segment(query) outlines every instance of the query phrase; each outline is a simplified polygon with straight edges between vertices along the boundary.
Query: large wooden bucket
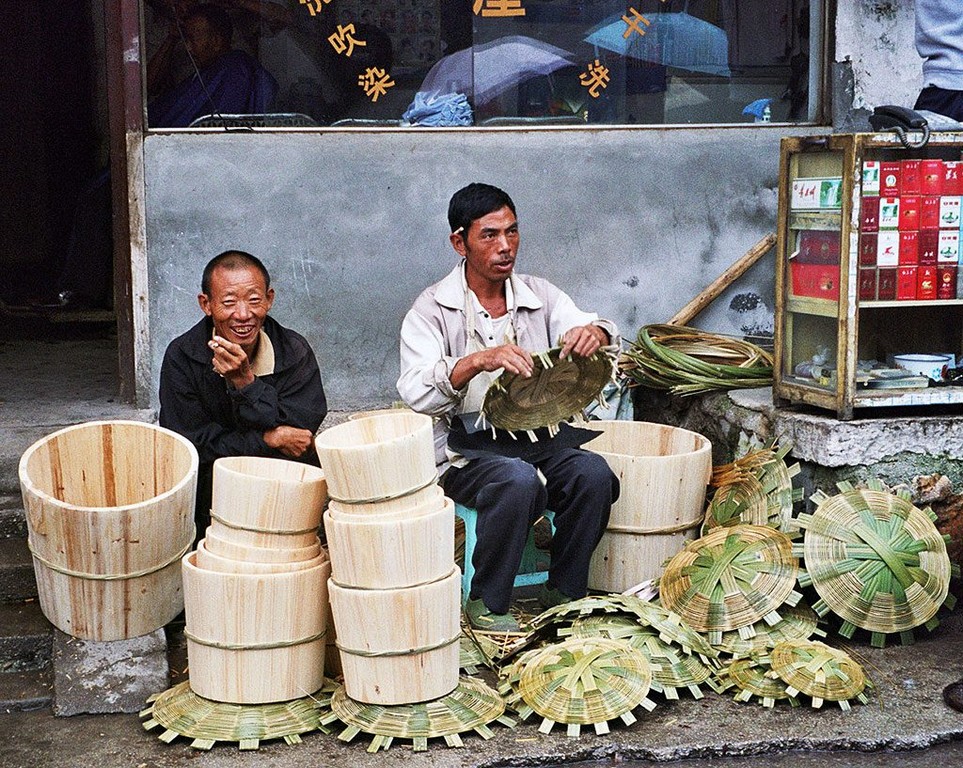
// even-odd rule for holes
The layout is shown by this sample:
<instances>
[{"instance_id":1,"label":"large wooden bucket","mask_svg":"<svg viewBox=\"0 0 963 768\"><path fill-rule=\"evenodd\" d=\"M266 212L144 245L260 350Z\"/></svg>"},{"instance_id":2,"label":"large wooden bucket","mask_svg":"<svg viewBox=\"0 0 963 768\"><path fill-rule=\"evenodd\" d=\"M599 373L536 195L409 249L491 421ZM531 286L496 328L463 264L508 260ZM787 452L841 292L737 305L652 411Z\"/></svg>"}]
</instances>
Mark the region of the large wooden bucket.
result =
<instances>
[{"instance_id":1,"label":"large wooden bucket","mask_svg":"<svg viewBox=\"0 0 963 768\"><path fill-rule=\"evenodd\" d=\"M329 594L337 632L346 692L349 697L365 703L388 705L422 702L445 696L457 686L459 669L460 603L460 572L456 567L449 576L435 582L405 589L375 590L344 588L329 580Z\"/></svg>"},{"instance_id":2,"label":"large wooden bucket","mask_svg":"<svg viewBox=\"0 0 963 768\"><path fill-rule=\"evenodd\" d=\"M706 489L711 473L711 442L698 433L661 424L627 421L593 421L590 426L603 434L582 446L603 456L621 483L620 499L613 505L608 526L591 560L588 583L590 588L610 592L620 592L661 574L663 562L682 549L687 541L695 538L703 517Z\"/></svg>"},{"instance_id":3,"label":"large wooden bucket","mask_svg":"<svg viewBox=\"0 0 963 768\"><path fill-rule=\"evenodd\" d=\"M435 581L450 573L454 559L454 503L443 496L434 508L424 507L416 513L386 520L377 516L344 514L329 509L324 516L326 537L332 562L332 579L342 586L369 589L388 589L408 587Z\"/></svg>"},{"instance_id":4,"label":"large wooden bucket","mask_svg":"<svg viewBox=\"0 0 963 768\"><path fill-rule=\"evenodd\" d=\"M308 569L321 564L327 559L327 555L322 552L310 559L284 562L265 562L241 560L224 557L209 550L206 545L206 540L202 539L197 543L195 563L200 569L225 573L281 573Z\"/></svg>"},{"instance_id":5,"label":"large wooden bucket","mask_svg":"<svg viewBox=\"0 0 963 768\"><path fill-rule=\"evenodd\" d=\"M98 421L67 427L36 442L20 458L19 475L41 609L52 624L71 636L98 641L125 639L145 634L164 626L183 609L179 561L195 540L193 520L198 458L194 445L178 434L150 424L131 421Z\"/></svg>"},{"instance_id":6,"label":"large wooden bucket","mask_svg":"<svg viewBox=\"0 0 963 768\"><path fill-rule=\"evenodd\" d=\"M425 415L399 409L398 413L389 413L361 418L334 426L320 433L315 439L316 449L328 483L328 492L332 500L344 503L363 503L378 502L412 494L433 484L437 480L431 418Z\"/></svg>"},{"instance_id":7,"label":"large wooden bucket","mask_svg":"<svg viewBox=\"0 0 963 768\"><path fill-rule=\"evenodd\" d=\"M273 548L309 546L320 527L322 511L327 501L327 489L324 474L320 468L298 462L262 457L228 457L215 460L213 468L211 523L219 538L247 546Z\"/></svg>"},{"instance_id":8,"label":"large wooden bucket","mask_svg":"<svg viewBox=\"0 0 963 768\"><path fill-rule=\"evenodd\" d=\"M287 573L233 574L205 570L197 566L197 553L191 553L183 558L184 597L190 686L197 695L216 701L240 704L257 704L290 700L312 694L323 685L327 605L327 582L331 564L326 560L311 568Z\"/></svg>"}]
</instances>

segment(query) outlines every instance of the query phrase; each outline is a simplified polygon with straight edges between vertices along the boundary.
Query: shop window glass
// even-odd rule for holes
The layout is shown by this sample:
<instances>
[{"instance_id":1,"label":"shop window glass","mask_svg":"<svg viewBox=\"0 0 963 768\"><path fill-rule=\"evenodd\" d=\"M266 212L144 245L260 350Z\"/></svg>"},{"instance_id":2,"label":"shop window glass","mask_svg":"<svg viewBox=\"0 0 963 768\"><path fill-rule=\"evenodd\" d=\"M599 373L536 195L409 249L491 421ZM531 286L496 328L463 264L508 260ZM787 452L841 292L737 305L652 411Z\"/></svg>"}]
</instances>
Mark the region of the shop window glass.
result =
<instances>
[{"instance_id":1,"label":"shop window glass","mask_svg":"<svg viewBox=\"0 0 963 768\"><path fill-rule=\"evenodd\" d=\"M261 124L367 125L372 124L493 125L518 123L611 125L773 122L807 122L816 119L820 73L821 0L336 0L221 0L206 4L190 0L143 0L148 119L152 128L198 124L214 124L228 114L261 114Z\"/></svg>"}]
</instances>

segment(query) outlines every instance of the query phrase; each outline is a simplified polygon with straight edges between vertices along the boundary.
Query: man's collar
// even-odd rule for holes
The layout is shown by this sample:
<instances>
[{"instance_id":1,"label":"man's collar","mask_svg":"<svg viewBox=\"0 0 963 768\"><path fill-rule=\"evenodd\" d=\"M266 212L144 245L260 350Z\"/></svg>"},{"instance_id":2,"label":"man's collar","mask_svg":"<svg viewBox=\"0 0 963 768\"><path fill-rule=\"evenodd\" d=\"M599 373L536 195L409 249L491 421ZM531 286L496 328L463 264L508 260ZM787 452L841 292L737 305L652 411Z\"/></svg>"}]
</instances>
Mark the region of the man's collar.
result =
<instances>
[{"instance_id":1,"label":"man's collar","mask_svg":"<svg viewBox=\"0 0 963 768\"><path fill-rule=\"evenodd\" d=\"M465 262L463 258L450 273L439 282L435 295L435 301L446 308L458 310L464 308L464 288L463 279ZM515 308L536 309L543 307L543 302L539 298L518 275L513 273L511 277L511 286L510 290L514 295ZM505 298L512 298L510 294Z\"/></svg>"},{"instance_id":2,"label":"man's collar","mask_svg":"<svg viewBox=\"0 0 963 768\"><path fill-rule=\"evenodd\" d=\"M250 362L252 374L258 377L275 373L275 353L273 344L263 328L259 331L259 335L254 355Z\"/></svg>"}]
</instances>

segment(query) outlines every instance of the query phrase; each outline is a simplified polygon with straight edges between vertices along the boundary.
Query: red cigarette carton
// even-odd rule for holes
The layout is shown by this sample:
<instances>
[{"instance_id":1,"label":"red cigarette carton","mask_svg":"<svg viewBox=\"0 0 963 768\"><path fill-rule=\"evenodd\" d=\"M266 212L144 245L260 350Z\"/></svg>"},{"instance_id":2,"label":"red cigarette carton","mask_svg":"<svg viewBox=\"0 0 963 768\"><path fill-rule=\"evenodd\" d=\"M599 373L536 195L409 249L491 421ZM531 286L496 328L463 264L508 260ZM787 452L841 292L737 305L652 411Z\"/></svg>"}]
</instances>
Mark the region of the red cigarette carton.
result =
<instances>
[{"instance_id":1,"label":"red cigarette carton","mask_svg":"<svg viewBox=\"0 0 963 768\"><path fill-rule=\"evenodd\" d=\"M963 164L959 161L944 161L943 195L963 195Z\"/></svg>"},{"instance_id":2,"label":"red cigarette carton","mask_svg":"<svg viewBox=\"0 0 963 768\"><path fill-rule=\"evenodd\" d=\"M858 263L863 266L875 266L876 262L878 243L878 233L861 233L859 237L859 254ZM935 245L934 247L934 264L935 262Z\"/></svg>"},{"instance_id":3,"label":"red cigarette carton","mask_svg":"<svg viewBox=\"0 0 963 768\"><path fill-rule=\"evenodd\" d=\"M928 266L922 266L918 268L917 277L917 299L924 300L932 300L937 298L938 292L938 271L936 267ZM955 281L954 283L954 292L955 290Z\"/></svg>"},{"instance_id":4,"label":"red cigarette carton","mask_svg":"<svg viewBox=\"0 0 963 768\"><path fill-rule=\"evenodd\" d=\"M906 195L920 194L921 188L921 167L922 161L918 159L901 160L901 178L900 182L901 190L901 194Z\"/></svg>"},{"instance_id":5,"label":"red cigarette carton","mask_svg":"<svg viewBox=\"0 0 963 768\"><path fill-rule=\"evenodd\" d=\"M894 300L896 297L897 268L880 268L878 272L877 299L881 300Z\"/></svg>"},{"instance_id":6,"label":"red cigarette carton","mask_svg":"<svg viewBox=\"0 0 963 768\"><path fill-rule=\"evenodd\" d=\"M933 160L925 160L921 161L921 179L920 192L924 195L943 195L943 180L944 176L943 161L938 159Z\"/></svg>"},{"instance_id":7,"label":"red cigarette carton","mask_svg":"<svg viewBox=\"0 0 963 768\"><path fill-rule=\"evenodd\" d=\"M799 252L796 258L800 263L838 264L840 255L840 240L838 231L806 230L799 234Z\"/></svg>"},{"instance_id":8,"label":"red cigarette carton","mask_svg":"<svg viewBox=\"0 0 963 768\"><path fill-rule=\"evenodd\" d=\"M831 299L838 300L839 294L839 287L838 283L839 265L817 264L810 264L799 262L797 258L790 261L791 270L792 290L793 296Z\"/></svg>"},{"instance_id":9,"label":"red cigarette carton","mask_svg":"<svg viewBox=\"0 0 963 768\"><path fill-rule=\"evenodd\" d=\"M921 196L917 195L908 195L904 194L900 199L898 211L898 228L902 231L915 231L920 229L920 216Z\"/></svg>"},{"instance_id":10,"label":"red cigarette carton","mask_svg":"<svg viewBox=\"0 0 963 768\"><path fill-rule=\"evenodd\" d=\"M957 299L957 279L958 267L943 266L938 268L937 275L937 293L936 298L941 299Z\"/></svg>"},{"instance_id":11,"label":"red cigarette carton","mask_svg":"<svg viewBox=\"0 0 963 768\"><path fill-rule=\"evenodd\" d=\"M880 198L873 196L862 198L860 209L860 230L863 232L877 232L879 229L879 216Z\"/></svg>"},{"instance_id":12,"label":"red cigarette carton","mask_svg":"<svg viewBox=\"0 0 963 768\"><path fill-rule=\"evenodd\" d=\"M893 161L891 162L881 162L880 167L880 197L895 197L900 195L901 165L900 161Z\"/></svg>"},{"instance_id":13,"label":"red cigarette carton","mask_svg":"<svg viewBox=\"0 0 963 768\"><path fill-rule=\"evenodd\" d=\"M939 229L920 230L918 242L918 263L921 265L935 265L938 260L939 238Z\"/></svg>"},{"instance_id":14,"label":"red cigarette carton","mask_svg":"<svg viewBox=\"0 0 963 768\"><path fill-rule=\"evenodd\" d=\"M917 267L912 266L910 267L899 267L897 271L897 293L896 298L899 300L913 300L917 298Z\"/></svg>"},{"instance_id":15,"label":"red cigarette carton","mask_svg":"<svg viewBox=\"0 0 963 768\"><path fill-rule=\"evenodd\" d=\"M858 299L861 301L871 301L876 299L877 281L877 270L873 268L860 268L858 272Z\"/></svg>"},{"instance_id":16,"label":"red cigarette carton","mask_svg":"<svg viewBox=\"0 0 963 768\"><path fill-rule=\"evenodd\" d=\"M919 226L920 230L929 229L938 229L940 225L939 223L940 205L940 196L930 195L924 195L920 197L920 203Z\"/></svg>"},{"instance_id":17,"label":"red cigarette carton","mask_svg":"<svg viewBox=\"0 0 963 768\"><path fill-rule=\"evenodd\" d=\"M903 265L915 265L919 263L918 252L918 244L919 232L915 231L900 231L899 238L898 264Z\"/></svg>"}]
</instances>

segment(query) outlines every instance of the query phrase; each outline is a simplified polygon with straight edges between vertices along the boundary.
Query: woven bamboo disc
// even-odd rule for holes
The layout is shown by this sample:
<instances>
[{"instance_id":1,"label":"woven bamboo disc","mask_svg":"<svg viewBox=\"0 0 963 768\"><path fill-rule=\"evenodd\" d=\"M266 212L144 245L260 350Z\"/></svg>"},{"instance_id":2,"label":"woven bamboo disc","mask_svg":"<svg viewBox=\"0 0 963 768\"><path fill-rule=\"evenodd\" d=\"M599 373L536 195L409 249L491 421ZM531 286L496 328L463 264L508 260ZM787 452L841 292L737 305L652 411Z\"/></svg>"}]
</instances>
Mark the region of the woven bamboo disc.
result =
<instances>
[{"instance_id":1,"label":"woven bamboo disc","mask_svg":"<svg viewBox=\"0 0 963 768\"><path fill-rule=\"evenodd\" d=\"M798 571L798 563L792 553L792 543L785 534L764 526L739 525L714 530L705 536L689 543L667 565L660 581L661 600L668 609L679 614L694 630L708 633L710 643L719 644L724 631L747 628L743 634L751 636L753 624L761 619L772 625L780 620L778 609L785 603L795 605L802 596L793 590Z\"/></svg>"},{"instance_id":2,"label":"woven bamboo disc","mask_svg":"<svg viewBox=\"0 0 963 768\"><path fill-rule=\"evenodd\" d=\"M559 359L560 347L533 355L534 369L529 378L504 371L493 381L486 392L481 411L487 421L496 427L508 430L532 430L543 427L553 427L581 413L591 402L600 398L603 389L614 377L614 358L602 348L589 358L570 355L563 360Z\"/></svg>"},{"instance_id":3,"label":"woven bamboo disc","mask_svg":"<svg viewBox=\"0 0 963 768\"><path fill-rule=\"evenodd\" d=\"M855 699L865 704L868 700L864 692L868 682L861 666L845 652L819 642L804 641L779 643L771 652L770 659L773 674L787 684L787 692L791 695L802 693L812 698L812 707L819 708L824 701L837 701L843 709L849 709L849 699Z\"/></svg>"},{"instance_id":4,"label":"woven bamboo disc","mask_svg":"<svg viewBox=\"0 0 963 768\"><path fill-rule=\"evenodd\" d=\"M480 668L485 668L493 666L494 659L499 658L500 646L485 636L478 633L472 636L463 635L460 640L459 653L459 668L470 675L477 674Z\"/></svg>"},{"instance_id":5,"label":"woven bamboo disc","mask_svg":"<svg viewBox=\"0 0 963 768\"><path fill-rule=\"evenodd\" d=\"M812 515L800 515L797 522L804 531L804 541L795 550L804 557L806 572L800 579L801 586L812 584L821 599L812 606L821 616L831 610L844 620L839 633L850 638L858 626L873 633L872 645L883 646L887 633L902 633L904 641L912 641L911 630L922 625L931 628L936 625L935 615L945 601L951 608L956 599L948 598L949 580L953 572L944 540L934 524L935 516L930 509L919 510L906 497L885 491L881 483L875 482L867 489L857 489L847 483L839 484L841 493L831 497L819 493L812 496L818 506Z\"/></svg>"},{"instance_id":6,"label":"woven bamboo disc","mask_svg":"<svg viewBox=\"0 0 963 768\"><path fill-rule=\"evenodd\" d=\"M631 616L642 626L652 628L667 642L676 644L686 653L695 653L708 658L716 657L718 653L705 638L686 624L679 615L656 603L646 601L632 595L610 595L591 596L567 603L548 610L533 619L530 626L536 630L555 624L572 623L578 618L600 613L605 614L623 614Z\"/></svg>"},{"instance_id":7,"label":"woven bamboo disc","mask_svg":"<svg viewBox=\"0 0 963 768\"><path fill-rule=\"evenodd\" d=\"M676 700L680 689L688 690L695 700L703 698L703 693L700 686L705 684L714 689L717 688L712 668L694 655L679 653L679 648L665 642L653 632L645 631L628 640L631 646L641 651L649 661L652 668L653 678L653 689L658 690L657 686L661 686L661 692L667 699Z\"/></svg>"},{"instance_id":8,"label":"woven bamboo disc","mask_svg":"<svg viewBox=\"0 0 963 768\"><path fill-rule=\"evenodd\" d=\"M300 734L316 730L328 731L320 723L320 717L314 697L307 697L277 704L243 705L221 703L200 697L190 689L189 681L185 681L149 699L151 706L139 713L142 718L149 717L142 725L147 731L160 727L165 729L158 738L168 744L180 735L192 739L191 747L206 750L211 749L216 742L237 742L242 750L257 749L261 741L283 738L288 744L300 743Z\"/></svg>"},{"instance_id":9,"label":"woven bamboo disc","mask_svg":"<svg viewBox=\"0 0 963 768\"><path fill-rule=\"evenodd\" d=\"M719 675L725 688L734 686L738 689L733 698L738 701L748 702L753 696L757 697L765 708L772 708L776 701L788 700L794 708L798 705L798 700L788 692L786 683L780 679L771 677L771 669L767 657L763 659L751 658L735 660Z\"/></svg>"},{"instance_id":10,"label":"woven bamboo disc","mask_svg":"<svg viewBox=\"0 0 963 768\"><path fill-rule=\"evenodd\" d=\"M518 711L524 721L533 711L543 718L539 731L548 734L556 722L568 724L568 736L578 737L581 725L594 725L597 733L607 733L607 721L619 718L628 726L636 721L631 711L639 706L651 711L656 706L647 696L651 686L651 667L643 654L621 642L598 637L594 638L573 638L544 647L527 658L517 682L517 692L524 704Z\"/></svg>"},{"instance_id":11,"label":"woven bamboo disc","mask_svg":"<svg viewBox=\"0 0 963 768\"><path fill-rule=\"evenodd\" d=\"M703 532L704 533L721 526L731 526L739 524L765 525L769 524L769 507L767 498L761 483L752 475L747 475L739 479L717 488L707 508Z\"/></svg>"},{"instance_id":12,"label":"woven bamboo disc","mask_svg":"<svg viewBox=\"0 0 963 768\"><path fill-rule=\"evenodd\" d=\"M784 607L780 609L781 621L771 627L764 622L757 622L753 627L755 634L751 637L743 638L738 631L734 631L723 633L722 642L717 646L718 650L738 658L769 650L780 642L806 640L814 636L825 637L826 633L817 627L818 617L814 610L803 602L793 607Z\"/></svg>"},{"instance_id":13,"label":"woven bamboo disc","mask_svg":"<svg viewBox=\"0 0 963 768\"><path fill-rule=\"evenodd\" d=\"M422 703L388 706L363 704L348 697L343 686L338 687L330 701L331 712L320 720L322 725L329 725L339 720L346 726L337 738L348 743L360 733L374 736L367 750L373 752L389 748L394 739L412 740L415 751L426 751L428 739L440 737L451 747L463 747L460 735L472 730L486 740L494 735L487 725L496 721L513 728L515 722L504 715L505 703L499 694L477 678L462 677L454 691L439 699Z\"/></svg>"}]
</instances>

